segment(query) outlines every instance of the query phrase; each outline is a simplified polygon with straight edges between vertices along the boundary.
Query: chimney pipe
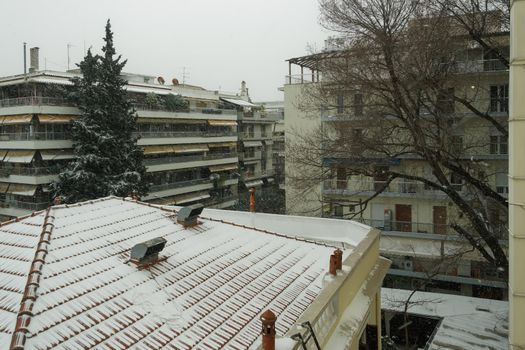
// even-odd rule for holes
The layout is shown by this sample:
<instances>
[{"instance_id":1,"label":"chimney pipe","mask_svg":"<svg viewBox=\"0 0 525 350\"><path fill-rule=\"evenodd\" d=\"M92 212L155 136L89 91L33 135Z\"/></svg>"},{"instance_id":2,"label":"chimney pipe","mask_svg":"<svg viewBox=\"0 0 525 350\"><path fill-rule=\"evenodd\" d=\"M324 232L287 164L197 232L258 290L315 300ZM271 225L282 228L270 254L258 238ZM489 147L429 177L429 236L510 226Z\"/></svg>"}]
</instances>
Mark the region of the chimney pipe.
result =
<instances>
[{"instance_id":1,"label":"chimney pipe","mask_svg":"<svg viewBox=\"0 0 525 350\"><path fill-rule=\"evenodd\" d=\"M253 187L249 189L250 196L249 203L250 208L250 212L254 213L256 212L255 205L255 195L256 189Z\"/></svg>"},{"instance_id":2,"label":"chimney pipe","mask_svg":"<svg viewBox=\"0 0 525 350\"><path fill-rule=\"evenodd\" d=\"M339 248L334 251L334 255L336 258L336 270L342 270L342 260L343 252Z\"/></svg>"},{"instance_id":3,"label":"chimney pipe","mask_svg":"<svg viewBox=\"0 0 525 350\"><path fill-rule=\"evenodd\" d=\"M330 254L329 269L329 274L336 276L337 274L337 258L333 253L331 256Z\"/></svg>"},{"instance_id":4,"label":"chimney pipe","mask_svg":"<svg viewBox=\"0 0 525 350\"><path fill-rule=\"evenodd\" d=\"M34 48L30 48L30 65L29 72L31 73L39 70L39 48L37 47L32 47Z\"/></svg>"},{"instance_id":5,"label":"chimney pipe","mask_svg":"<svg viewBox=\"0 0 525 350\"><path fill-rule=\"evenodd\" d=\"M260 316L262 323L262 332L261 330L262 338L262 350L275 350L275 339L276 333L275 329L276 315L272 311L268 309Z\"/></svg>"}]
</instances>

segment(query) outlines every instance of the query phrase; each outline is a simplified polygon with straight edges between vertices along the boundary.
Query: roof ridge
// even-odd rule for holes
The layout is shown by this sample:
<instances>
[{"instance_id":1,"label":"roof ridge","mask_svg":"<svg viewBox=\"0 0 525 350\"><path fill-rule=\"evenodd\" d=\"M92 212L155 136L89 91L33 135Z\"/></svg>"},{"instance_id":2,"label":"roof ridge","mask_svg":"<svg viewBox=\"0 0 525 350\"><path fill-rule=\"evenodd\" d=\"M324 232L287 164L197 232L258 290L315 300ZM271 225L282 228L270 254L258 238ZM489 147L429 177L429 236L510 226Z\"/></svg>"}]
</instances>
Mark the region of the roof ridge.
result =
<instances>
[{"instance_id":1,"label":"roof ridge","mask_svg":"<svg viewBox=\"0 0 525 350\"><path fill-rule=\"evenodd\" d=\"M42 268L45 263L45 259L48 252L48 248L51 238L51 234L54 227L54 221L55 217L51 214L52 207L49 207L46 211L44 222L42 226L42 230L33 261L31 265L20 306L17 318L15 329L13 332L10 350L23 350L27 336L29 324L33 315L32 310L37 297L37 292L42 272Z\"/></svg>"}]
</instances>

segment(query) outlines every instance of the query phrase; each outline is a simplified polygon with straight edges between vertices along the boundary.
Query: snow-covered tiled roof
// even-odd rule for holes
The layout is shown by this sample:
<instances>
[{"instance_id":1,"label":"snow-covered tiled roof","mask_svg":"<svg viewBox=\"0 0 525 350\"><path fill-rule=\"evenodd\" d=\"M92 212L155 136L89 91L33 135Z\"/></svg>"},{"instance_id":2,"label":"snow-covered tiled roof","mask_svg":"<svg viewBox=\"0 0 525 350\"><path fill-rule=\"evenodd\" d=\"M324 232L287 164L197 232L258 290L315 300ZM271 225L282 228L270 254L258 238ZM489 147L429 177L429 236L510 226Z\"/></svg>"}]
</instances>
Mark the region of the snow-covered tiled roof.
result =
<instances>
[{"instance_id":1,"label":"snow-covered tiled roof","mask_svg":"<svg viewBox=\"0 0 525 350\"><path fill-rule=\"evenodd\" d=\"M416 292L410 300L408 312L411 313L443 318L427 348L434 350L480 349L508 350L508 302L502 301L428 292ZM404 308L404 304L412 291L405 290L382 288L382 308L402 312Z\"/></svg>"},{"instance_id":2,"label":"snow-covered tiled roof","mask_svg":"<svg viewBox=\"0 0 525 350\"><path fill-rule=\"evenodd\" d=\"M70 206L57 206L0 227L0 349L9 348L15 338L19 344L25 342L24 349L121 349L133 347L144 349L172 348L177 349L247 349L259 339L260 327L259 314L270 307L279 317L276 326L278 336L284 335L320 293L323 279L334 247L283 234L220 221L216 214L211 218L202 217L200 225L188 228L176 223L176 213L172 210L112 197ZM168 241L157 264L142 270L129 261L129 253L133 245L156 237L163 237ZM36 299L31 297L30 281L36 282ZM352 250L344 249L345 259Z\"/></svg>"}]
</instances>

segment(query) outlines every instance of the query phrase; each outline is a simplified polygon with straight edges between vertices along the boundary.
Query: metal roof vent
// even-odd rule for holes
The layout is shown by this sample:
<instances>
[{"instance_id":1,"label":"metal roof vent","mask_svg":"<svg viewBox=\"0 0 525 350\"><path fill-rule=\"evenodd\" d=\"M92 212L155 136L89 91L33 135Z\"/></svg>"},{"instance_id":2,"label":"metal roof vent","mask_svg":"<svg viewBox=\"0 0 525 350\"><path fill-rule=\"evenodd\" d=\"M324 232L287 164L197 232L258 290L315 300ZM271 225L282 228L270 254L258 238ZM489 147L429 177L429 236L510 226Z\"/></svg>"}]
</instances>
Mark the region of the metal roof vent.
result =
<instances>
[{"instance_id":1,"label":"metal roof vent","mask_svg":"<svg viewBox=\"0 0 525 350\"><path fill-rule=\"evenodd\" d=\"M137 244L131 249L130 258L131 262L142 266L156 263L159 259L158 255L164 248L167 242L164 238L159 237Z\"/></svg>"},{"instance_id":2,"label":"metal roof vent","mask_svg":"<svg viewBox=\"0 0 525 350\"><path fill-rule=\"evenodd\" d=\"M185 227L194 226L198 224L197 220L199 215L201 214L204 208L202 204L195 204L188 206L184 207L179 210L177 216L177 223L181 224Z\"/></svg>"}]
</instances>

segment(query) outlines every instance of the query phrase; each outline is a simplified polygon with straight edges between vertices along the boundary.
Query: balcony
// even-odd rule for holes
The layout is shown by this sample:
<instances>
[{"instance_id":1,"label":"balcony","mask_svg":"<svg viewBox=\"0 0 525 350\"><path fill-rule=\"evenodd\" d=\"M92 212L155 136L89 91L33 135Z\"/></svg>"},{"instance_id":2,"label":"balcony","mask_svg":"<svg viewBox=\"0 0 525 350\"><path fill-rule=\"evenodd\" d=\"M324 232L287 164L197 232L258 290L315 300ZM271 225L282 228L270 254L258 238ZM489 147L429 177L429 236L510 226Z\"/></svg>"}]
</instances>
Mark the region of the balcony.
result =
<instances>
[{"instance_id":1,"label":"balcony","mask_svg":"<svg viewBox=\"0 0 525 350\"><path fill-rule=\"evenodd\" d=\"M381 189L385 185L386 181L360 180L337 180L333 179L323 181L323 194L328 195L364 196L370 196ZM426 187L424 184L400 180L393 180L382 192L379 196L390 197L401 197L410 196L434 198L441 198L446 196L443 192ZM460 191L461 187L461 184L457 184L458 188Z\"/></svg>"},{"instance_id":2,"label":"balcony","mask_svg":"<svg viewBox=\"0 0 525 350\"><path fill-rule=\"evenodd\" d=\"M5 167L0 167L0 177L5 177L13 175L28 176L37 176L54 175L59 174L61 169L57 167L7 167L3 166Z\"/></svg>"},{"instance_id":3,"label":"balcony","mask_svg":"<svg viewBox=\"0 0 525 350\"><path fill-rule=\"evenodd\" d=\"M13 200L9 200L7 201L1 201L0 204L0 208L12 208L26 210L33 212L34 211L42 210L47 208L52 204L49 202L41 202L37 203L33 202L28 202Z\"/></svg>"},{"instance_id":4,"label":"balcony","mask_svg":"<svg viewBox=\"0 0 525 350\"><path fill-rule=\"evenodd\" d=\"M208 178L202 178L200 179L196 179L176 182L156 185L151 185L150 188L150 192L158 192L160 191L172 189L186 187L203 184L208 184L212 181Z\"/></svg>"},{"instance_id":5,"label":"balcony","mask_svg":"<svg viewBox=\"0 0 525 350\"><path fill-rule=\"evenodd\" d=\"M181 156L173 156L158 158L154 158L150 159L146 158L143 160L144 165L156 165L170 163L180 163L196 161L201 161L222 159L233 158L237 157L239 155L235 152L231 152L229 153L211 154L203 155Z\"/></svg>"},{"instance_id":6,"label":"balcony","mask_svg":"<svg viewBox=\"0 0 525 350\"><path fill-rule=\"evenodd\" d=\"M38 141L61 140L70 140L72 135L68 132L21 132L19 133L0 133L0 141Z\"/></svg>"},{"instance_id":7,"label":"balcony","mask_svg":"<svg viewBox=\"0 0 525 350\"><path fill-rule=\"evenodd\" d=\"M234 131L226 132L218 132L196 131L173 131L168 132L135 132L132 134L136 137L145 138L174 138L195 137L222 137L235 136L238 134Z\"/></svg>"},{"instance_id":8,"label":"balcony","mask_svg":"<svg viewBox=\"0 0 525 350\"><path fill-rule=\"evenodd\" d=\"M410 232L417 233L440 234L445 234L458 235L449 225L445 224L438 224L428 223L401 221L365 219L360 219L358 221L370 226L386 231Z\"/></svg>"},{"instance_id":9,"label":"balcony","mask_svg":"<svg viewBox=\"0 0 525 350\"><path fill-rule=\"evenodd\" d=\"M24 97L5 99L0 100L0 108L5 107L31 106L60 106L75 107L75 105L69 101L63 98L59 97L47 97L37 96L35 97L32 96L28 97Z\"/></svg>"}]
</instances>

